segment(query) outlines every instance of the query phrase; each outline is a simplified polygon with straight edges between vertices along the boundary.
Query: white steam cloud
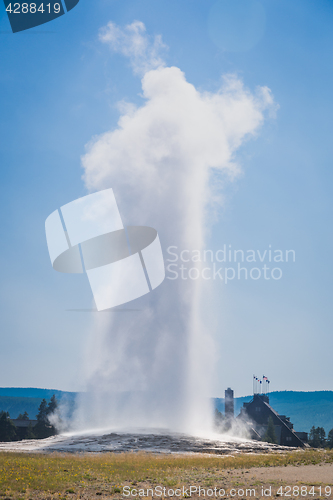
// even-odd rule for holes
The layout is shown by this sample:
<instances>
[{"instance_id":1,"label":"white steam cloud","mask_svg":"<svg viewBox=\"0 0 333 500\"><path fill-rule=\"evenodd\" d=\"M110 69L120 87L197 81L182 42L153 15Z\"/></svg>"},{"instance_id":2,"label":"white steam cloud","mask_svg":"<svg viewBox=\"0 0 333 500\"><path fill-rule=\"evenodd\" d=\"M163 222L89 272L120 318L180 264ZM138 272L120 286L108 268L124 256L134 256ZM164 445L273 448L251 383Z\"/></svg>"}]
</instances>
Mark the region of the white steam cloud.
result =
<instances>
[{"instance_id":1,"label":"white steam cloud","mask_svg":"<svg viewBox=\"0 0 333 500\"><path fill-rule=\"evenodd\" d=\"M143 104L139 107L127 106L123 111L116 128L92 140L82 160L86 187L91 191L112 187L114 191L125 225L150 225L158 230L164 251L173 244L181 249L200 249L204 247L211 205L216 193L211 177L220 182L225 176L232 178L240 172L234 157L237 148L248 138L255 135L264 121L264 109L273 109L274 103L268 87L258 88L254 95L234 76L225 76L223 86L215 93L199 91L187 81L183 72L177 67L165 67L159 51L165 48L160 37L151 40L146 34L144 25L137 21L122 29L110 23L100 31L100 40L112 50L129 57L135 73L142 73ZM88 391L90 396L81 403L79 415L84 425L111 427L129 426L160 427L191 432L197 432L211 426L212 414L209 402L212 367L214 363L214 348L209 330L203 323L201 312L203 288L199 281L185 280L166 281L152 293L126 306L140 310L121 313L99 314L89 350Z\"/></svg>"},{"instance_id":2,"label":"white steam cloud","mask_svg":"<svg viewBox=\"0 0 333 500\"><path fill-rule=\"evenodd\" d=\"M135 73L139 74L143 74L150 70L165 65L161 54L167 47L163 44L161 36L158 35L153 38L147 36L145 26L141 21L136 21L131 24L126 26L124 30L121 29L113 23L109 22L106 27L102 28L100 31L99 37L102 42L109 44L112 51L116 52L128 57Z\"/></svg>"}]
</instances>

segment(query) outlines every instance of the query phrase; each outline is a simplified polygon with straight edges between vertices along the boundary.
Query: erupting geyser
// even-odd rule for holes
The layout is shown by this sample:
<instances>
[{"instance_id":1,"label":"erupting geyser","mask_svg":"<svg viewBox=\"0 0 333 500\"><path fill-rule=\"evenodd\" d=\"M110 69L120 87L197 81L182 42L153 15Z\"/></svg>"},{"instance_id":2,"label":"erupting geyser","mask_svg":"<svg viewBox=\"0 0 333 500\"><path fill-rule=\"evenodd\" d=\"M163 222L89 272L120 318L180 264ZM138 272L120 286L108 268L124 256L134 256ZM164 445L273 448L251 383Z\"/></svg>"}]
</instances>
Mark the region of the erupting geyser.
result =
<instances>
[{"instance_id":1,"label":"erupting geyser","mask_svg":"<svg viewBox=\"0 0 333 500\"><path fill-rule=\"evenodd\" d=\"M252 95L235 76L226 76L222 88L214 93L200 92L188 82L178 67L165 67L159 53L164 47L159 36L152 40L146 35L144 25L137 21L123 30L110 23L99 33L101 41L129 58L135 73L141 73L144 104L137 108L133 105L123 105L117 128L91 141L83 158L84 178L87 189L91 192L112 187L125 225L151 226L157 229L164 250L173 244L180 249L201 249L204 245L210 212L219 201L217 185L223 178L233 178L240 171L234 160L234 153L244 140L255 133L263 122L263 110L274 104L268 87L260 88ZM135 310L119 313L97 314L87 354L87 394L80 402L76 415L76 426L83 428L100 428L157 427L196 433L210 429L212 412L209 401L214 348L210 333L203 323L201 314L202 282L198 280L166 279L163 284L151 293L126 306Z\"/></svg>"}]
</instances>

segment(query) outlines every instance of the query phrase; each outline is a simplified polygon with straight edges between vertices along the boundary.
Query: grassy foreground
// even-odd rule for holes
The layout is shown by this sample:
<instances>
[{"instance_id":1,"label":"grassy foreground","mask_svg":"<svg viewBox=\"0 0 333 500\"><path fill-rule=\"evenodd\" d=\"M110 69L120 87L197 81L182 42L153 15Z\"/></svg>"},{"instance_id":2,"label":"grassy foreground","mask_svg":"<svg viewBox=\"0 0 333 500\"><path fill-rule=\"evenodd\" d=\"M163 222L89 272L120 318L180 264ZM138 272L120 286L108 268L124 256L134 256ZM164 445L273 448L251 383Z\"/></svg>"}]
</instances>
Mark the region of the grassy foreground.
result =
<instances>
[{"instance_id":1,"label":"grassy foreground","mask_svg":"<svg viewBox=\"0 0 333 500\"><path fill-rule=\"evenodd\" d=\"M30 499L95 498L108 497L121 498L123 485L130 485L136 488L160 485L172 487L194 484L208 487L221 480L228 471L258 467L317 464L333 462L333 452L321 450L306 450L280 454L250 455L243 454L231 456L191 455L157 455L145 453L103 454L54 454L0 453L0 499Z\"/></svg>"}]
</instances>

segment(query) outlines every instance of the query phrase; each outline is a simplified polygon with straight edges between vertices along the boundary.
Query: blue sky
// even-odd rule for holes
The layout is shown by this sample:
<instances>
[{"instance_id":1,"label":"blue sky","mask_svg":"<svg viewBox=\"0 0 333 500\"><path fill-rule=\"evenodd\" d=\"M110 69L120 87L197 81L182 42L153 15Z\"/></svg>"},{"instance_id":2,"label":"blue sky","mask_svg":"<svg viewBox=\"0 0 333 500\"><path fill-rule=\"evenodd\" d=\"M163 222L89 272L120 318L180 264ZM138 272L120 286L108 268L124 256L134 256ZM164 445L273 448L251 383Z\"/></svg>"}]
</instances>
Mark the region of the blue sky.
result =
<instances>
[{"instance_id":1,"label":"blue sky","mask_svg":"<svg viewBox=\"0 0 333 500\"><path fill-rule=\"evenodd\" d=\"M267 119L256 139L242 145L236 158L243 168L243 175L225 190L226 200L207 246L216 250L230 244L235 248L264 250L269 247L296 250L296 262L283 265L283 278L279 281L234 281L228 284L214 283L221 327L216 335L219 357L213 396L220 396L227 386L233 387L238 395L249 394L252 388L252 374L267 375L271 380L271 390L320 390L332 388L331 358L332 344L332 230L332 92L333 4L327 0L259 1L163 0L82 0L74 10L49 24L21 33L11 34L4 7L0 5L0 158L2 225L2 244L0 385L47 387L68 390L82 390L81 375L82 355L91 324L91 314L70 312L66 309L90 307L91 293L84 276L61 275L52 270L45 241L44 220L57 207L85 194L80 157L84 154L86 144L95 136L115 127L120 114L115 103L125 99L138 105L142 103L140 78L133 74L126 59L109 51L98 39L98 31L110 21L122 26L137 20L143 21L150 35L161 34L168 49L165 62L184 70L187 80L201 90L217 91L223 74L235 72L252 92L258 85L270 88L279 107L275 118ZM254 25L247 26L242 12L251 3ZM219 19L222 27L227 18L229 29L221 33L217 29Z\"/></svg>"}]
</instances>

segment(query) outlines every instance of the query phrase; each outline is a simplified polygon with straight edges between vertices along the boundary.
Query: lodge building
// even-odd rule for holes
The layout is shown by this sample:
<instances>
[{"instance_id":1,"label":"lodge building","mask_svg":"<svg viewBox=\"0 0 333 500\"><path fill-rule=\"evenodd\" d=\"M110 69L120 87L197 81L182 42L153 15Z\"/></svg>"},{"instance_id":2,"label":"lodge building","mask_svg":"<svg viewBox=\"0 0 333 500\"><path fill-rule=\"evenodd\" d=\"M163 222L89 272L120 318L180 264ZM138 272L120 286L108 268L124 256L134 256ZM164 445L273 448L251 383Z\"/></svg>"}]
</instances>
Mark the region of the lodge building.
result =
<instances>
[{"instance_id":1,"label":"lodge building","mask_svg":"<svg viewBox=\"0 0 333 500\"><path fill-rule=\"evenodd\" d=\"M285 446L298 447L304 447L307 440L307 432L295 432L293 425L290 421L290 417L284 415L280 415L269 405L269 396L266 394L254 394L253 398L250 402L244 403L239 416L247 425L251 426L262 439L267 430L269 417L272 417L278 444Z\"/></svg>"},{"instance_id":2,"label":"lodge building","mask_svg":"<svg viewBox=\"0 0 333 500\"><path fill-rule=\"evenodd\" d=\"M252 400L244 403L239 415L235 418L245 424L252 439L263 440L268 427L268 422L271 416L274 426L277 440L277 444L285 446L298 447L303 447L307 446L308 436L307 432L295 432L293 425L290 421L290 417L278 414L269 404L269 395L261 393L254 393ZM225 417L228 422L234 419L234 392L229 388L225 392Z\"/></svg>"}]
</instances>

